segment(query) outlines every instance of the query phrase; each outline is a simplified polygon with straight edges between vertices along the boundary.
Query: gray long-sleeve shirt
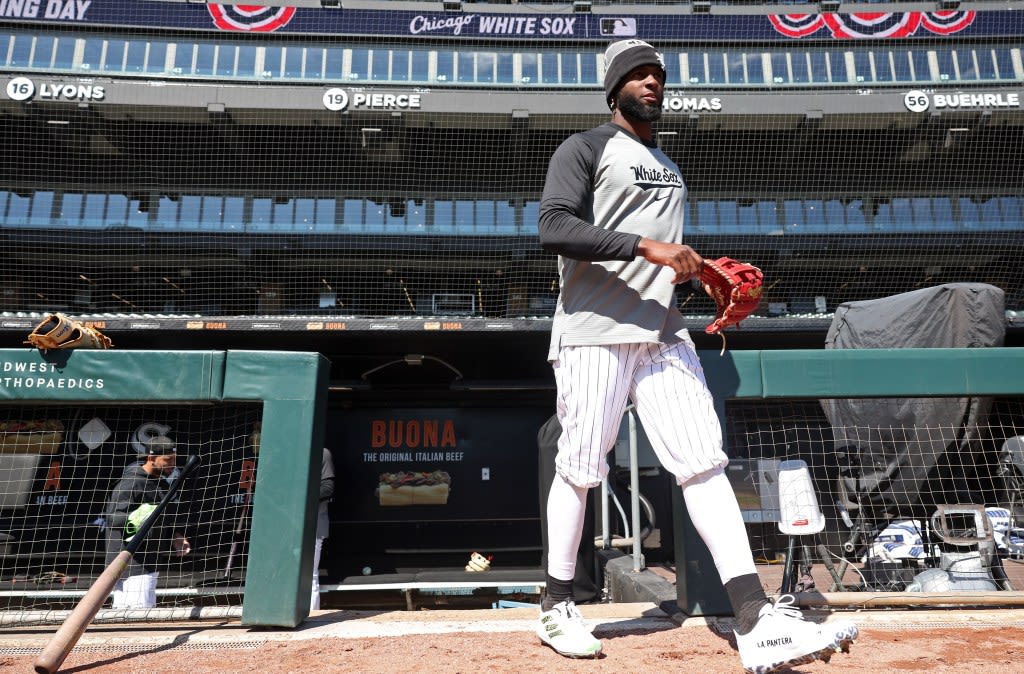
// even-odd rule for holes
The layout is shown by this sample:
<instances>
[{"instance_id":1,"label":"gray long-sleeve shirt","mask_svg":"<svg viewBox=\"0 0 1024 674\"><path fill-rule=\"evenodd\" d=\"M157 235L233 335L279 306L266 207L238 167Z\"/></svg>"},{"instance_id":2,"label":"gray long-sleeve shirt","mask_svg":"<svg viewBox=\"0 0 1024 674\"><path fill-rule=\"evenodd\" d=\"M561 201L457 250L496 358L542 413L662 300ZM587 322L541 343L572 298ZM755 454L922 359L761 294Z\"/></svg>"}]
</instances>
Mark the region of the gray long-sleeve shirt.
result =
<instances>
[{"instance_id":1,"label":"gray long-sleeve shirt","mask_svg":"<svg viewBox=\"0 0 1024 674\"><path fill-rule=\"evenodd\" d=\"M562 346L597 345L652 342L676 343L685 337L685 322L675 306L673 270L638 257L635 252L641 237L681 244L687 191L678 167L660 150L611 122L571 136L558 147L549 164L539 215L540 241L545 250L559 254L560 292L553 322L549 359L553 360Z\"/></svg>"}]
</instances>

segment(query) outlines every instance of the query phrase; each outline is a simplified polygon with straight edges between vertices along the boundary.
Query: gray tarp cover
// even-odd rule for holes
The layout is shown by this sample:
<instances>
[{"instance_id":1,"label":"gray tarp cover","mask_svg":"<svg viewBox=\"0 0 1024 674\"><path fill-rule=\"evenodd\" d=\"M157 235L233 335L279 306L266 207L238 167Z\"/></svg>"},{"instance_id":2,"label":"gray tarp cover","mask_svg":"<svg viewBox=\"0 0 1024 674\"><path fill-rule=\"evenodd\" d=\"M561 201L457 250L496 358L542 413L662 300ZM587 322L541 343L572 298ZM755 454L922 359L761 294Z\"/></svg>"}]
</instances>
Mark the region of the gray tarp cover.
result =
<instances>
[{"instance_id":1,"label":"gray tarp cover","mask_svg":"<svg viewBox=\"0 0 1024 674\"><path fill-rule=\"evenodd\" d=\"M862 506L871 506L869 518L884 519L919 503L923 483L946 451L966 452L977 439L979 425L984 423L991 405L991 398L959 398L915 398L828 399L820 401L833 430L835 451L850 464L843 473L847 493ZM879 299L844 303L838 307L826 338L827 349L982 347L1002 346L1005 335L1004 291L994 286L978 283L950 283Z\"/></svg>"}]
</instances>

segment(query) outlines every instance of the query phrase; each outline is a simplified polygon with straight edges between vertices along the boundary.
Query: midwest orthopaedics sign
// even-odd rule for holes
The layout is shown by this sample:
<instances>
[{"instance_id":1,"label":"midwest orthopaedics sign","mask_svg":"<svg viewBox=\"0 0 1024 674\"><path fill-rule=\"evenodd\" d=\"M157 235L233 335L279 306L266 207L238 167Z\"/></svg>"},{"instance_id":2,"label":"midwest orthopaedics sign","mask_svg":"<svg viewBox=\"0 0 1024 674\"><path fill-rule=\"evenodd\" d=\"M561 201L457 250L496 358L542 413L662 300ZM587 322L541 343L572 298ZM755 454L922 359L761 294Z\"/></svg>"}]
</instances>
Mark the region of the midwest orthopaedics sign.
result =
<instances>
[{"instance_id":1,"label":"midwest orthopaedics sign","mask_svg":"<svg viewBox=\"0 0 1024 674\"><path fill-rule=\"evenodd\" d=\"M94 390L103 389L105 385L103 378L79 377L67 377L52 363L32 363L4 361L0 367L0 389L58 390L63 389Z\"/></svg>"},{"instance_id":2,"label":"midwest orthopaedics sign","mask_svg":"<svg viewBox=\"0 0 1024 674\"><path fill-rule=\"evenodd\" d=\"M347 109L384 110L397 110L420 109L422 102L422 95L418 93L371 93L345 90L340 88L331 88L324 92L322 99L324 107L332 111L343 111Z\"/></svg>"}]
</instances>

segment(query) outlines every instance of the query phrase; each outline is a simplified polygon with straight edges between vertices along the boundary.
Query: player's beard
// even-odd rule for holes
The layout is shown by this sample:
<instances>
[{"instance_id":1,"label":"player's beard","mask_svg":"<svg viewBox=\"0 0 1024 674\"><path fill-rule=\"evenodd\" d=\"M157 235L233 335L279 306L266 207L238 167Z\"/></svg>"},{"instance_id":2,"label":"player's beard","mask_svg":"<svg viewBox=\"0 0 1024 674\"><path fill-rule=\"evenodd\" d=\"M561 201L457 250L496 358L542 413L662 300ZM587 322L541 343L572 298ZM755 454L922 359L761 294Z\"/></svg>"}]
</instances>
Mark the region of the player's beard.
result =
<instances>
[{"instance_id":1,"label":"player's beard","mask_svg":"<svg viewBox=\"0 0 1024 674\"><path fill-rule=\"evenodd\" d=\"M659 120L662 115L662 99L660 96L657 104L647 104L638 97L631 96L624 92L620 91L617 98L616 104L619 110L624 116L644 122L653 122Z\"/></svg>"}]
</instances>

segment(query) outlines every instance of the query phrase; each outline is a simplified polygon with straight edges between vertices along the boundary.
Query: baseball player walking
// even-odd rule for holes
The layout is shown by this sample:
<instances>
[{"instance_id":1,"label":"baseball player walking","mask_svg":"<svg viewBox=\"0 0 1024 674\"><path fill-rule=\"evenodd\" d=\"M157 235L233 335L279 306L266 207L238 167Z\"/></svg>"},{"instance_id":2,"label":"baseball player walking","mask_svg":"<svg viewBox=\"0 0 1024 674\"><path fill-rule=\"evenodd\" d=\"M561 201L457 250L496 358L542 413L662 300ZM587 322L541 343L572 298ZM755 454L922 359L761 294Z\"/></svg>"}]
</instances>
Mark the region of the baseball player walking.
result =
<instances>
[{"instance_id":1,"label":"baseball player walking","mask_svg":"<svg viewBox=\"0 0 1024 674\"><path fill-rule=\"evenodd\" d=\"M557 387L557 414L563 430L558 443L556 471L547 502L548 559L546 591L537 628L539 639L567 657L596 657L603 647L585 626L571 594L588 490L603 481L608 469L605 457L614 444L627 401L632 400L658 459L677 478L690 517L710 551L737 619L737 646L745 671L763 674L847 649L859 632L848 620L819 625L805 620L788 594L772 605L761 586L737 500L724 470L728 460L722 448L722 432L695 348L674 301L675 285L700 275L704 259L682 241L686 190L680 170L653 142L652 123L661 117L666 74L663 57L648 43L633 38L610 44L605 54L605 93L612 115L610 122L567 138L551 157L540 207L539 228L543 249L559 254L560 292L554 318L549 352Z\"/></svg>"}]
</instances>

